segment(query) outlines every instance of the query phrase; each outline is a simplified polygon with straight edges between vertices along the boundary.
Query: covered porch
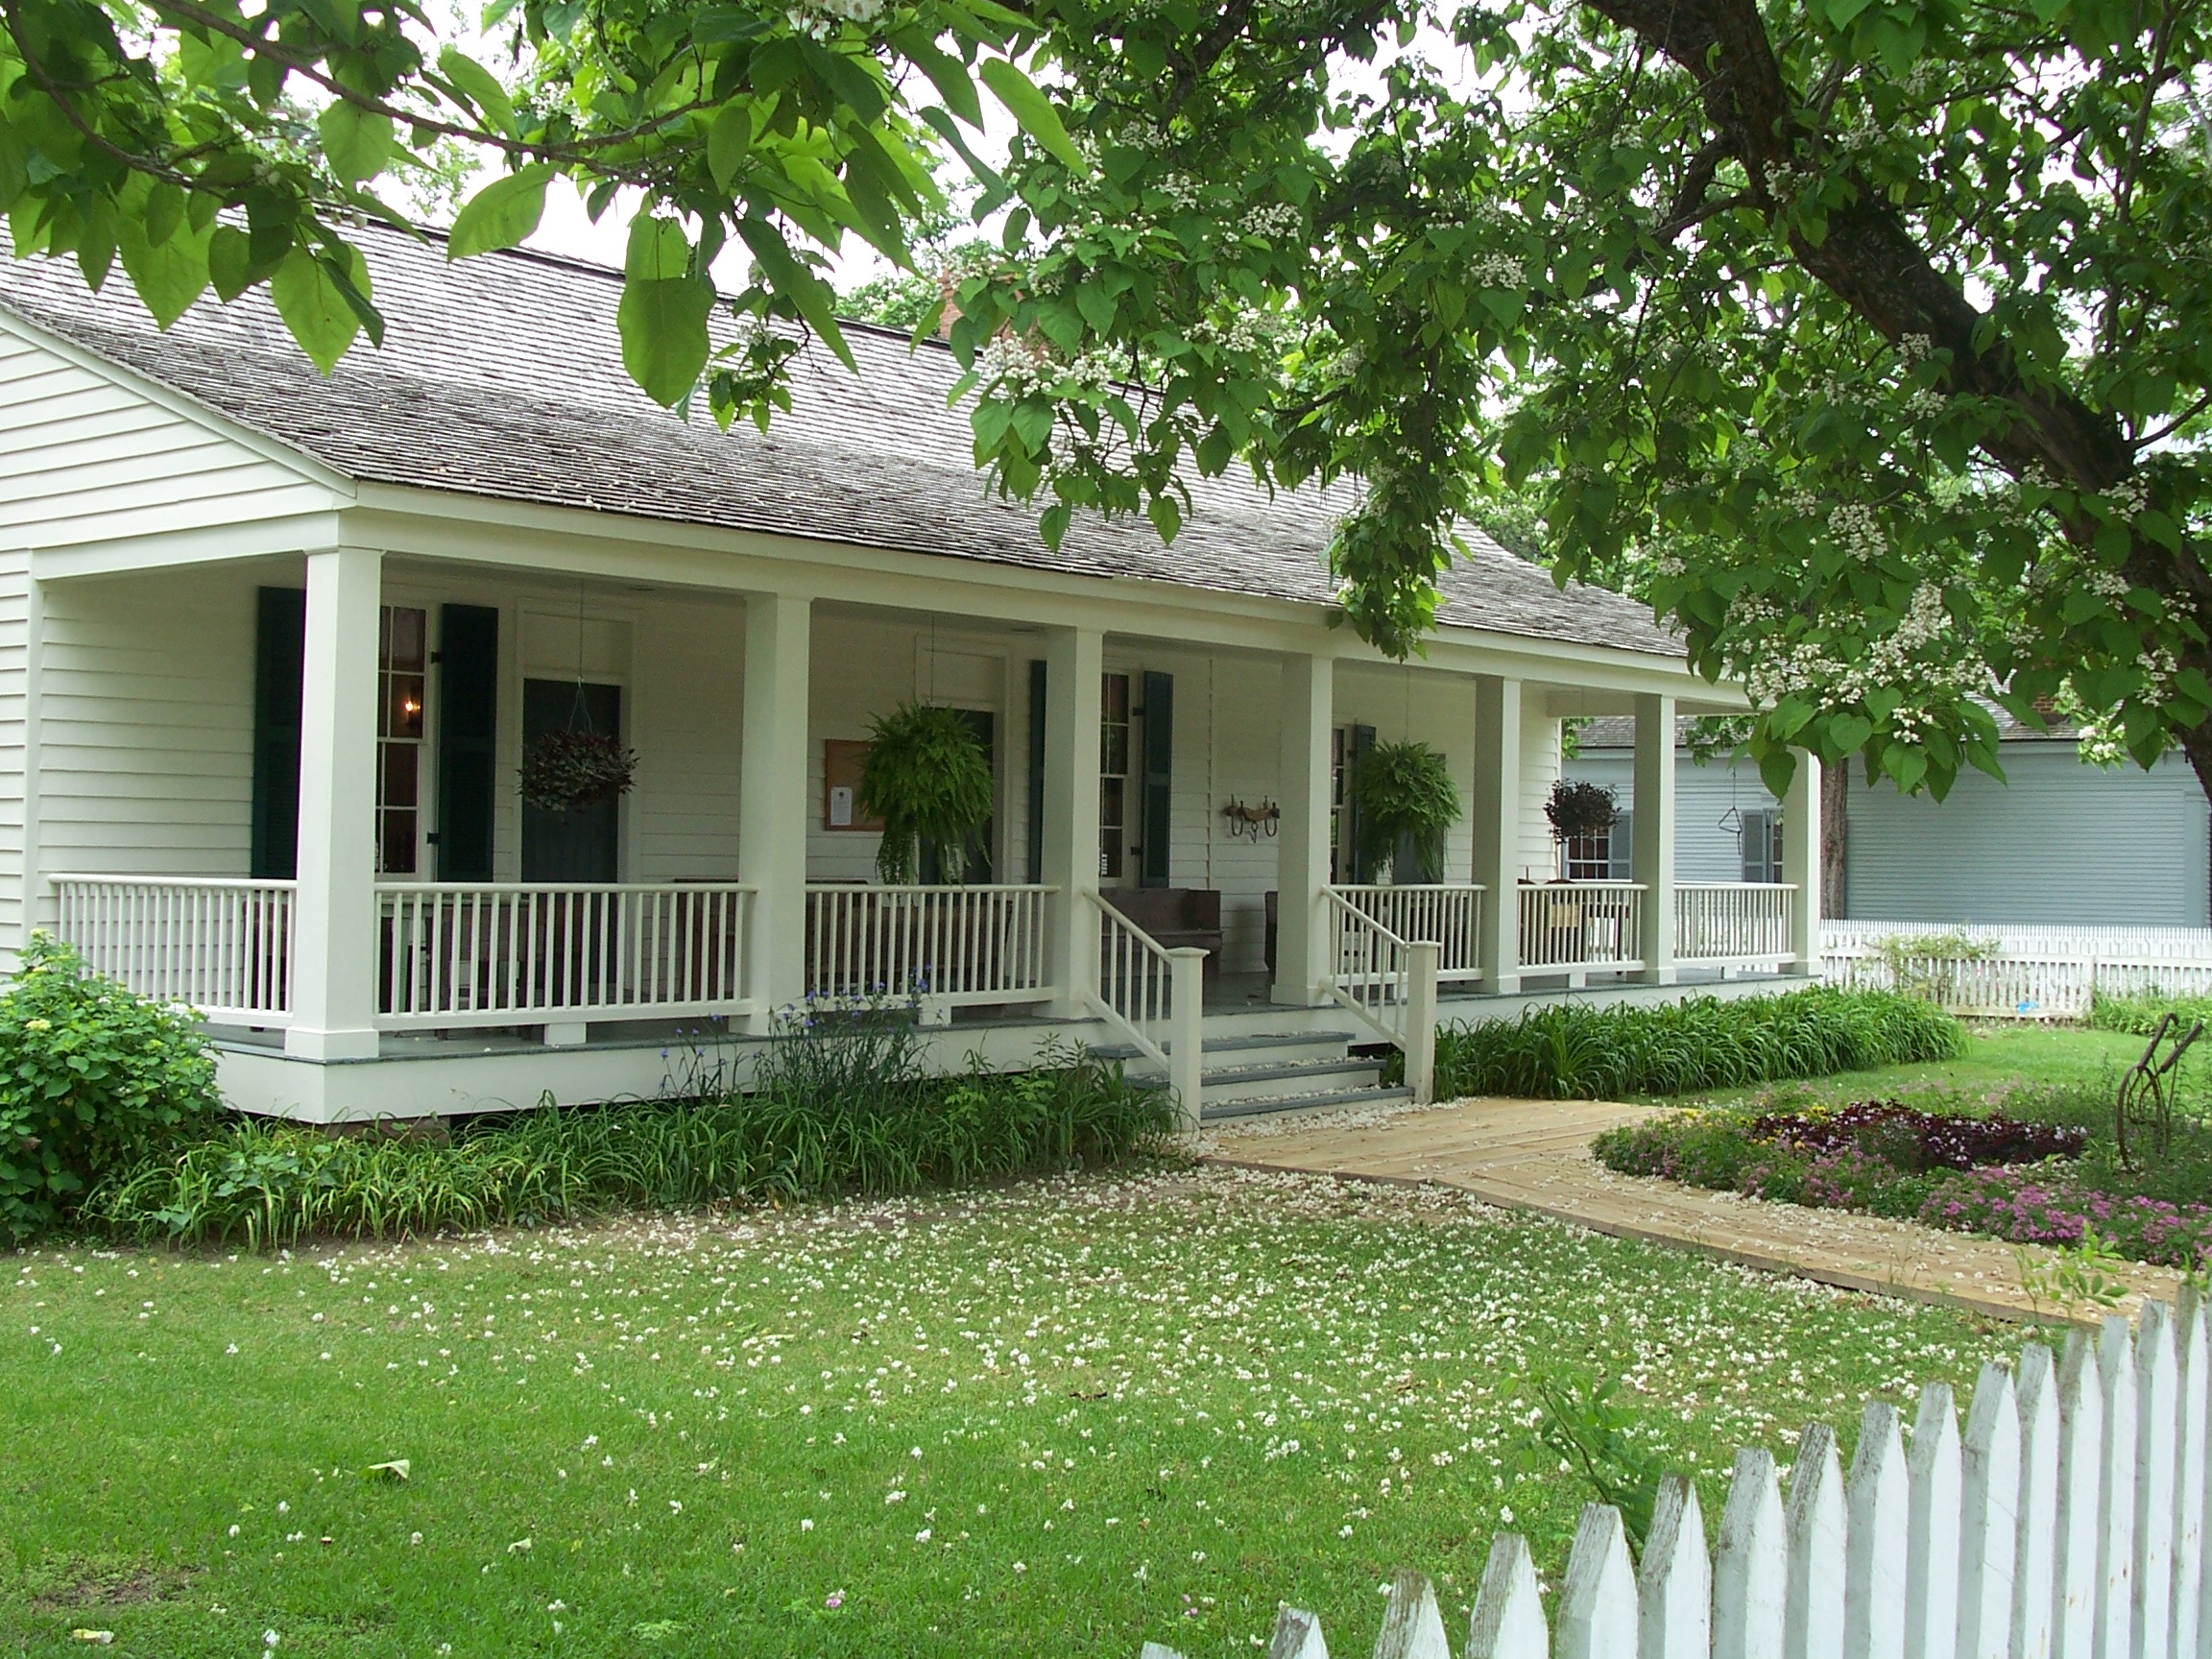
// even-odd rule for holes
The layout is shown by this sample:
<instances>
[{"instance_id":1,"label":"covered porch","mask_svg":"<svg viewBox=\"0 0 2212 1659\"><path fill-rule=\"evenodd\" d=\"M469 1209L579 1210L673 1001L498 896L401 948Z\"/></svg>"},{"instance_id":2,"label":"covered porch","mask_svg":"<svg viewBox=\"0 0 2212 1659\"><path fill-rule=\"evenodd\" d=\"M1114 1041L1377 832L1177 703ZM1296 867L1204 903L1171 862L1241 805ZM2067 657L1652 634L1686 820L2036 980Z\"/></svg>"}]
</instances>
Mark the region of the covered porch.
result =
<instances>
[{"instance_id":1,"label":"covered porch","mask_svg":"<svg viewBox=\"0 0 2212 1659\"><path fill-rule=\"evenodd\" d=\"M1250 1089L1216 1087L1221 1049L1300 1038L1403 1049L1408 1089L1426 1094L1436 1021L1509 1014L1551 995L1670 996L1669 985L1809 971L1816 933L1809 763L1785 811L1780 880L1695 885L1672 880L1673 725L1699 691L1677 662L1479 636L1444 640L1427 662L1390 664L1311 619L1221 613L1188 596L995 589L984 605L911 581L833 581L826 569L670 573L579 542L565 569L413 547L340 546L135 573L60 571L44 584L45 830L34 908L99 970L203 1013L224 1045L225 1086L241 1106L320 1119L459 1111L651 1094L681 1081L669 1052L712 1044L739 1080L783 1009L911 997L941 1063L1023 1064L1053 1037L1116 1048L1178 1090L1187 1116ZM881 884L851 784L871 720L905 699L967 711L992 756L996 809L967 881ZM1349 780L1376 733L1442 753L1466 805L1436 868L1359 882ZM1635 715L1632 844L1598 876L1570 862L1544 819L1566 714ZM601 723L637 756L636 787L589 825L553 823L517 794L525 740L556 706ZM130 746L170 789L100 787L75 755ZM189 693L103 714L121 663Z\"/></svg>"}]
</instances>

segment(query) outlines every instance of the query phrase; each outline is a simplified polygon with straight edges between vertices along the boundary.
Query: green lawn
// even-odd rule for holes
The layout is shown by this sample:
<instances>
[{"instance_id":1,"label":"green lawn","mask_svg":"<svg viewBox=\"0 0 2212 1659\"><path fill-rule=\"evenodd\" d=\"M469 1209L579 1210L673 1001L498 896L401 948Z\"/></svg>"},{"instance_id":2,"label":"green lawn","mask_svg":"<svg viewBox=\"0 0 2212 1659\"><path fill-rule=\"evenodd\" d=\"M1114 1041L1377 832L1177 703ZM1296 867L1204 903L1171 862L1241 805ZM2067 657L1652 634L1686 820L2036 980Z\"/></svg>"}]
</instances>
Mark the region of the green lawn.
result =
<instances>
[{"instance_id":1,"label":"green lawn","mask_svg":"<svg viewBox=\"0 0 2212 1659\"><path fill-rule=\"evenodd\" d=\"M1734 1104L1772 1094L1807 1102L1833 1102L1875 1099L1919 1089L1941 1088L1992 1096L2021 1083L2116 1090L2121 1072L2140 1057L2146 1041L2139 1036L2082 1028L2021 1024L1969 1026L1970 1051L1963 1059L1844 1073L1800 1082L1724 1090L1666 1099L1669 1105ZM2205 1075L2194 1055L2186 1063L2192 1082Z\"/></svg>"},{"instance_id":2,"label":"green lawn","mask_svg":"<svg viewBox=\"0 0 2212 1659\"><path fill-rule=\"evenodd\" d=\"M1203 1654L1249 1653L1286 1596L1323 1609L1339 1651L1373 1644L1385 1570L1406 1563L1441 1575L1452 1608L1470 1600L1493 1527L1524 1527L1556 1574L1583 1491L1554 1470L1528 1473L1527 1366L1575 1367L1625 1377L1644 1434L1681 1464L1718 1477L1742 1440L1782 1450L1809 1416L1850 1427L1862 1401L1938 1375L1962 1385L2018 1333L1949 1310L1884 1303L1474 1207L1460 1195L1237 1172L1160 1170L930 1200L559 1230L276 1259L62 1249L0 1258L0 1651L82 1653L72 1628L113 1630L117 1651L176 1658L262 1653L395 1656L653 1653L1134 1654L1147 1636ZM411 1460L404 1484L358 1473L387 1458Z\"/></svg>"}]
</instances>

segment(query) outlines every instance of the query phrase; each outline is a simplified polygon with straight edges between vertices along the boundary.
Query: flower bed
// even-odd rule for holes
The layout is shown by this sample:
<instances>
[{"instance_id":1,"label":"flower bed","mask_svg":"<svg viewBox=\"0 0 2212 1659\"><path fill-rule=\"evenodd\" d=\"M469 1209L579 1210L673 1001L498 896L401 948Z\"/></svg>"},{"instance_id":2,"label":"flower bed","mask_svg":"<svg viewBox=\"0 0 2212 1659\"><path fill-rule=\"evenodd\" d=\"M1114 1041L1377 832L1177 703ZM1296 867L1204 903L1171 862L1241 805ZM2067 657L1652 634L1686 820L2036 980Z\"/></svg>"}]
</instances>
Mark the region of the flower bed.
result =
<instances>
[{"instance_id":1,"label":"flower bed","mask_svg":"<svg viewBox=\"0 0 2212 1659\"><path fill-rule=\"evenodd\" d=\"M2109 1190L2108 1174L2083 1160L2090 1139L2083 1128L2033 1122L1999 1114L1925 1111L1892 1100L1857 1103L1838 1109L1747 1115L1723 1111L1682 1112L1606 1133L1593 1147L1600 1162L1622 1173L1654 1175L1771 1201L1860 1212L2024 1243L2077 1245L2092 1228L2103 1242L2128 1258L2194 1270L2212 1261L2212 1207Z\"/></svg>"}]
</instances>

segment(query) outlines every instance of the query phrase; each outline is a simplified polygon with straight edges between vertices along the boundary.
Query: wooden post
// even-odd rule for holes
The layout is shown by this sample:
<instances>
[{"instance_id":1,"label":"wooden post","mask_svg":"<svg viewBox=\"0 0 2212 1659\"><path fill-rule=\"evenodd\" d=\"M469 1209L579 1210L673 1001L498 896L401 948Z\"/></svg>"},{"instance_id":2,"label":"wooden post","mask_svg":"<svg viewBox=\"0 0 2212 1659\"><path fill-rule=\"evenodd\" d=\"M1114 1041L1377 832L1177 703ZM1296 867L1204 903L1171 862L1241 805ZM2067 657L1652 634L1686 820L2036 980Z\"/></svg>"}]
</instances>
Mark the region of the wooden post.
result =
<instances>
[{"instance_id":1,"label":"wooden post","mask_svg":"<svg viewBox=\"0 0 2212 1659\"><path fill-rule=\"evenodd\" d=\"M1328 961L1329 928L1322 909L1322 894L1329 878L1334 664L1331 658L1297 653L1282 659L1280 819L1277 839L1277 934L1275 974L1270 995L1274 1002L1304 1008L1325 1000L1323 982L1335 966Z\"/></svg>"},{"instance_id":2,"label":"wooden post","mask_svg":"<svg viewBox=\"0 0 2212 1659\"><path fill-rule=\"evenodd\" d=\"M1712 1659L1775 1659L1785 1651L1785 1604L1790 1582L1789 1544L1773 1456L1764 1450L1743 1449L1737 1454L1714 1567Z\"/></svg>"},{"instance_id":3,"label":"wooden post","mask_svg":"<svg viewBox=\"0 0 2212 1659\"><path fill-rule=\"evenodd\" d=\"M1432 941L1413 941L1409 947L1409 982L1405 1048L1405 1080L1417 1102L1427 1103L1434 1099L1434 1063L1437 1030L1439 944Z\"/></svg>"},{"instance_id":4,"label":"wooden post","mask_svg":"<svg viewBox=\"0 0 2212 1659\"><path fill-rule=\"evenodd\" d=\"M2057 1509L2056 1523L2053 1627L2053 1659L2094 1659L2100 1574L2099 1521L2103 1501L2104 1398L2094 1339L2079 1329L2069 1334L2058 1373Z\"/></svg>"},{"instance_id":5,"label":"wooden post","mask_svg":"<svg viewBox=\"0 0 2212 1659\"><path fill-rule=\"evenodd\" d=\"M1055 994L1050 1011L1060 1018L1089 1018L1088 992L1094 988L1099 970L1099 919L1090 898L1099 883L1099 784L1102 634L1093 629L1058 628L1048 631L1046 643L1046 661L1044 817L1042 873L1044 883L1058 889L1046 905L1046 963Z\"/></svg>"},{"instance_id":6,"label":"wooden post","mask_svg":"<svg viewBox=\"0 0 2212 1659\"><path fill-rule=\"evenodd\" d=\"M1845 1659L1901 1659L1906 1650L1909 1475L1894 1407L1878 1400L1865 1406L1848 1488L1846 1520Z\"/></svg>"},{"instance_id":7,"label":"wooden post","mask_svg":"<svg viewBox=\"0 0 2212 1659\"><path fill-rule=\"evenodd\" d=\"M1550 1640L1533 1565L1526 1541L1520 1534L1505 1533L1495 1536L1471 1617L1467 1659L1549 1659Z\"/></svg>"},{"instance_id":8,"label":"wooden post","mask_svg":"<svg viewBox=\"0 0 2212 1659\"><path fill-rule=\"evenodd\" d=\"M1638 1583L1639 1659L1712 1659L1712 1577L1700 1509L1695 1488L1685 1477L1669 1475L1660 1485Z\"/></svg>"},{"instance_id":9,"label":"wooden post","mask_svg":"<svg viewBox=\"0 0 2212 1659\"><path fill-rule=\"evenodd\" d=\"M1480 989L1490 994L1510 995L1520 991L1519 917L1521 745L1523 723L1523 687L1521 680L1493 676L1477 676L1474 805L1472 817L1475 880L1486 889L1479 914Z\"/></svg>"},{"instance_id":10,"label":"wooden post","mask_svg":"<svg viewBox=\"0 0 2212 1659\"><path fill-rule=\"evenodd\" d=\"M2093 1649L2094 1659L2130 1659L2132 1600L2135 1469L2138 1432L2134 1358L2128 1320L2115 1314L2104 1318L2098 1345L2098 1375L2104 1407L2098 1529L2097 1616Z\"/></svg>"},{"instance_id":11,"label":"wooden post","mask_svg":"<svg viewBox=\"0 0 2212 1659\"><path fill-rule=\"evenodd\" d=\"M758 1005L749 1023L756 1032L768 1030L779 1009L800 1002L805 992L805 899L811 610L808 598L776 593L747 595L738 822L738 862L741 878L755 887L747 911L745 966L748 994Z\"/></svg>"},{"instance_id":12,"label":"wooden post","mask_svg":"<svg viewBox=\"0 0 2212 1659\"><path fill-rule=\"evenodd\" d=\"M1845 1649L1846 1527L1843 1486L1834 1431L1823 1424L1810 1424L1800 1433L1792 1474L1787 1519L1789 1578L1783 1652L1786 1659L1842 1659Z\"/></svg>"},{"instance_id":13,"label":"wooden post","mask_svg":"<svg viewBox=\"0 0 2212 1659\"><path fill-rule=\"evenodd\" d=\"M1312 1613L1285 1605L1280 1610L1266 1653L1268 1659L1327 1659L1327 1650L1318 1617Z\"/></svg>"},{"instance_id":14,"label":"wooden post","mask_svg":"<svg viewBox=\"0 0 2212 1659\"><path fill-rule=\"evenodd\" d=\"M283 1041L286 1052L320 1060L373 1058L377 1051L378 924L375 875L376 710L382 557L375 549L343 547L308 555L299 785L297 891L293 943L294 1012Z\"/></svg>"},{"instance_id":15,"label":"wooden post","mask_svg":"<svg viewBox=\"0 0 2212 1659\"><path fill-rule=\"evenodd\" d=\"M1570 1555L1558 1617L1557 1659L1625 1659L1638 1653L1638 1592L1619 1512L1609 1505L1590 1504L1584 1508Z\"/></svg>"},{"instance_id":16,"label":"wooden post","mask_svg":"<svg viewBox=\"0 0 2212 1659\"><path fill-rule=\"evenodd\" d=\"M2021 1450L2018 1413L2011 1376L2002 1364L1985 1363L1977 1382L1963 1446L1959 1593L1956 1644L1957 1659L2010 1659L2019 1515Z\"/></svg>"},{"instance_id":17,"label":"wooden post","mask_svg":"<svg viewBox=\"0 0 2212 1659\"><path fill-rule=\"evenodd\" d=\"M1375 1650L1375 1659L1451 1659L1450 1649L1433 1589L1427 1575L1401 1568L1393 1574L1388 1599L1385 1604L1382 1626Z\"/></svg>"},{"instance_id":18,"label":"wooden post","mask_svg":"<svg viewBox=\"0 0 2212 1659\"><path fill-rule=\"evenodd\" d=\"M2013 1652L2017 1659L2051 1659L2056 1566L2056 1545L2058 1509L2058 1382L2056 1359L2049 1346L2031 1342L2023 1350L2015 1377L2015 1407L2020 1433L2019 1507L2014 1551Z\"/></svg>"},{"instance_id":19,"label":"wooden post","mask_svg":"<svg viewBox=\"0 0 2212 1659\"><path fill-rule=\"evenodd\" d=\"M2174 1575L2174 1532L2177 1442L2176 1369L2171 1320L2165 1305L2149 1300L2142 1306L2136 1336L2135 1367L2138 1417L2134 1519L2134 1554L2130 1643L2131 1659L2169 1659Z\"/></svg>"},{"instance_id":20,"label":"wooden post","mask_svg":"<svg viewBox=\"0 0 2212 1659\"><path fill-rule=\"evenodd\" d=\"M1958 1625L1960 1503L1962 1479L1960 1448L1951 1389L1947 1383L1934 1381L1922 1385L1909 1456L1911 1493L1905 1648L1907 1659L1954 1659Z\"/></svg>"},{"instance_id":21,"label":"wooden post","mask_svg":"<svg viewBox=\"0 0 2212 1659\"><path fill-rule=\"evenodd\" d=\"M1171 960L1170 998L1170 1035L1167 1043L1171 1086L1178 1100L1183 1129L1193 1132L1199 1127L1202 1116L1203 1068L1203 965L1208 952L1197 947L1181 947L1166 951Z\"/></svg>"},{"instance_id":22,"label":"wooden post","mask_svg":"<svg viewBox=\"0 0 2212 1659\"><path fill-rule=\"evenodd\" d=\"M1670 696L1641 693L1635 697L1631 878L1644 888L1637 950L1645 965L1636 977L1647 983L1669 984L1674 980L1675 929L1674 861L1676 778L1675 700Z\"/></svg>"}]
</instances>

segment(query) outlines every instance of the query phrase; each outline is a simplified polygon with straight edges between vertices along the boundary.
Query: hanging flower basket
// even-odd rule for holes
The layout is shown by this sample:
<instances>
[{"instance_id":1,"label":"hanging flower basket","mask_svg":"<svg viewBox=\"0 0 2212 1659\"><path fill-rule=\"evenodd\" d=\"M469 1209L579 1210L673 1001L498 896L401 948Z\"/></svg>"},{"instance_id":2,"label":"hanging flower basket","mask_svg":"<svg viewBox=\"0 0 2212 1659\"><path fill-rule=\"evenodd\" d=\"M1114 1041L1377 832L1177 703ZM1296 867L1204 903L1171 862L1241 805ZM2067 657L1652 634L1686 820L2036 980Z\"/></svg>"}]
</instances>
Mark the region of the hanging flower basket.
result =
<instances>
[{"instance_id":1,"label":"hanging flower basket","mask_svg":"<svg viewBox=\"0 0 2212 1659\"><path fill-rule=\"evenodd\" d=\"M1410 838L1411 849L1423 870L1435 873L1443 868L1445 836L1462 814L1461 802L1444 755L1425 743L1410 741L1379 743L1358 759L1352 791L1360 822L1358 879L1374 882L1384 865L1389 865L1393 881L1412 881L1419 872L1399 868L1398 851L1402 841Z\"/></svg>"},{"instance_id":2,"label":"hanging flower basket","mask_svg":"<svg viewBox=\"0 0 2212 1659\"><path fill-rule=\"evenodd\" d=\"M548 732L526 750L520 772L520 792L526 805L557 812L569 812L621 797L633 787L637 757L615 738L593 732Z\"/></svg>"},{"instance_id":3,"label":"hanging flower basket","mask_svg":"<svg viewBox=\"0 0 2212 1659\"><path fill-rule=\"evenodd\" d=\"M1562 843L1593 836L1611 830L1618 819L1618 806L1613 791L1590 781L1562 779L1555 783L1545 808L1555 838Z\"/></svg>"},{"instance_id":4,"label":"hanging flower basket","mask_svg":"<svg viewBox=\"0 0 2212 1659\"><path fill-rule=\"evenodd\" d=\"M877 858L878 875L888 885L905 885L917 879L922 844L932 843L945 856L944 879L957 883L965 864L965 849L991 817L994 802L993 760L967 718L956 709L908 701L873 722L858 791L857 806L885 825Z\"/></svg>"}]
</instances>

